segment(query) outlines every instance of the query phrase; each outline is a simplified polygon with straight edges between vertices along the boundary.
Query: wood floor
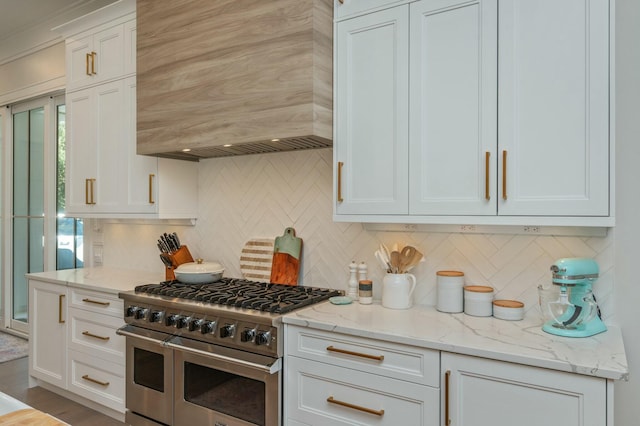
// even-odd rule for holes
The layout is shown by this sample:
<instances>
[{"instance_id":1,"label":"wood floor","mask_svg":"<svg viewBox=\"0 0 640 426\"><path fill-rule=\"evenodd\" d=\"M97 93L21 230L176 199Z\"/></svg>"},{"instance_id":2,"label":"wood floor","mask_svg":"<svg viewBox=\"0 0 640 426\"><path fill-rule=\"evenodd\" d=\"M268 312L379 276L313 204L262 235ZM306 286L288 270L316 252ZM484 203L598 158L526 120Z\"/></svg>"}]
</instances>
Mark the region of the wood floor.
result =
<instances>
[{"instance_id":1,"label":"wood floor","mask_svg":"<svg viewBox=\"0 0 640 426\"><path fill-rule=\"evenodd\" d=\"M120 426L125 424L40 387L28 388L28 358L26 357L0 364L0 391L13 397L33 407L56 417L74 426Z\"/></svg>"}]
</instances>

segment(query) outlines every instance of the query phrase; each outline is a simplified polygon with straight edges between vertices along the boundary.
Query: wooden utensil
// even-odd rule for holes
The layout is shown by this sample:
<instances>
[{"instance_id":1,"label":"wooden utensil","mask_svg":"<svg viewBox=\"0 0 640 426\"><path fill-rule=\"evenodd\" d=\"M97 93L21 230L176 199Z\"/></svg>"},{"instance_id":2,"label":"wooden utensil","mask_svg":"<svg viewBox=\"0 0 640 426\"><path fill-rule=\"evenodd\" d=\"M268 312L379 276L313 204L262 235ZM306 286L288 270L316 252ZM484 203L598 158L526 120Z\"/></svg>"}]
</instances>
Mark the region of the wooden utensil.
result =
<instances>
[{"instance_id":1,"label":"wooden utensil","mask_svg":"<svg viewBox=\"0 0 640 426\"><path fill-rule=\"evenodd\" d=\"M407 271L411 270L414 267L422 260L423 256L423 255L420 251L416 249L414 253L413 257L406 267L405 267Z\"/></svg>"},{"instance_id":2,"label":"wooden utensil","mask_svg":"<svg viewBox=\"0 0 640 426\"><path fill-rule=\"evenodd\" d=\"M407 272L407 268L409 264L413 258L415 254L416 250L413 246L405 246L402 250L400 254L400 260L399 273L403 273Z\"/></svg>"},{"instance_id":3,"label":"wooden utensil","mask_svg":"<svg viewBox=\"0 0 640 426\"><path fill-rule=\"evenodd\" d=\"M274 239L260 238L257 238L247 241L241 251L240 262L240 269L244 278L248 280L252 280L260 282L270 282L274 250Z\"/></svg>"},{"instance_id":4,"label":"wooden utensil","mask_svg":"<svg viewBox=\"0 0 640 426\"><path fill-rule=\"evenodd\" d=\"M399 273L400 263L400 252L399 252L395 250L390 253L390 262L392 273L396 274Z\"/></svg>"},{"instance_id":5,"label":"wooden utensil","mask_svg":"<svg viewBox=\"0 0 640 426\"><path fill-rule=\"evenodd\" d=\"M295 236L295 229L290 227L286 228L283 235L275 239L272 264L270 281L273 283L291 285L297 285L302 249L302 239Z\"/></svg>"}]
</instances>

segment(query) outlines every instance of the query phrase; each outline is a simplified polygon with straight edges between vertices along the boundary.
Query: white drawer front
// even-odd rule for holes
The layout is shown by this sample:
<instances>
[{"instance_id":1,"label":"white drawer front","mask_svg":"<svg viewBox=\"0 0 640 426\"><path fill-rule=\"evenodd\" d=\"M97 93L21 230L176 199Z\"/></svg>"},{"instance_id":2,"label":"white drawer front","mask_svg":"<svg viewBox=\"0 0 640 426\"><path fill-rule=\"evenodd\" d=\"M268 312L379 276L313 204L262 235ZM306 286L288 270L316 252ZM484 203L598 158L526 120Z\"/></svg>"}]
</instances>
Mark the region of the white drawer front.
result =
<instances>
[{"instance_id":1,"label":"white drawer front","mask_svg":"<svg viewBox=\"0 0 640 426\"><path fill-rule=\"evenodd\" d=\"M341 0L334 0L334 17L336 21L351 18L385 8L408 3L412 0Z\"/></svg>"},{"instance_id":2,"label":"white drawer front","mask_svg":"<svg viewBox=\"0 0 640 426\"><path fill-rule=\"evenodd\" d=\"M118 317L122 319L124 315L123 299L119 299L118 295L77 288L71 288L70 302L70 306L79 308L95 312L102 313Z\"/></svg>"},{"instance_id":3,"label":"white drawer front","mask_svg":"<svg viewBox=\"0 0 640 426\"><path fill-rule=\"evenodd\" d=\"M360 372L294 357L288 357L285 391L286 405L286 417L290 420L289 424L330 425L387 425L391 426L406 425L437 425L439 420L439 389Z\"/></svg>"},{"instance_id":4,"label":"white drawer front","mask_svg":"<svg viewBox=\"0 0 640 426\"><path fill-rule=\"evenodd\" d=\"M107 315L94 313L74 308L69 309L70 326L69 329L69 347L109 361L124 365L125 359L125 347L126 341L125 337L116 334L116 330L124 324L123 320Z\"/></svg>"},{"instance_id":5,"label":"white drawer front","mask_svg":"<svg viewBox=\"0 0 640 426\"><path fill-rule=\"evenodd\" d=\"M91 356L77 351L69 350L69 390L88 399L118 411L124 413L125 409L125 369L124 365L117 364L94 358Z\"/></svg>"},{"instance_id":6,"label":"white drawer front","mask_svg":"<svg viewBox=\"0 0 640 426\"><path fill-rule=\"evenodd\" d=\"M438 351L367 339L293 326L287 326L287 334L285 342L287 346L286 355L292 355L388 377L435 387L439 387L440 355Z\"/></svg>"}]
</instances>

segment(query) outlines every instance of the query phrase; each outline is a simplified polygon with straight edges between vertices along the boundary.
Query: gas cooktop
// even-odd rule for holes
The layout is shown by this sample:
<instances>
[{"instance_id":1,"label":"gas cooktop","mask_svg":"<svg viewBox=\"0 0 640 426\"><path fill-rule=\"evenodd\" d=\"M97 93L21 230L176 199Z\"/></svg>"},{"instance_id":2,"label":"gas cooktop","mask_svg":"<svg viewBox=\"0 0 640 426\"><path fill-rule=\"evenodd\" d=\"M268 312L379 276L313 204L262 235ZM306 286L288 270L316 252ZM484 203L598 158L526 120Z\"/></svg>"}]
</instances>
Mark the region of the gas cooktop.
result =
<instances>
[{"instance_id":1,"label":"gas cooktop","mask_svg":"<svg viewBox=\"0 0 640 426\"><path fill-rule=\"evenodd\" d=\"M240 279L223 277L218 282L203 284L187 284L177 281L167 281L154 284L146 284L135 287L135 294L145 293L181 299L234 307L250 309L266 312L281 314L326 300L333 296L342 295L341 291L324 288L301 286L294 286L257 282Z\"/></svg>"}]
</instances>

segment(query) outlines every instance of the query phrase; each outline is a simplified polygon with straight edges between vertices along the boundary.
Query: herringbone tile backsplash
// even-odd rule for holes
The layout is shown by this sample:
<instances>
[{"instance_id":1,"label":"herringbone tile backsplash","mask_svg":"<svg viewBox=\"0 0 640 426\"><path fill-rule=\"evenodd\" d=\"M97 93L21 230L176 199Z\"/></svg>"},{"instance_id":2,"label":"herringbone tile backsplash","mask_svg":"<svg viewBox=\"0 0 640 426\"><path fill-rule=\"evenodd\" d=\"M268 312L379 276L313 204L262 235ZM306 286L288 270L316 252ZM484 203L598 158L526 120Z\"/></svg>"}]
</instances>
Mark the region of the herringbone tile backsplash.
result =
<instances>
[{"instance_id":1,"label":"herringbone tile backsplash","mask_svg":"<svg viewBox=\"0 0 640 426\"><path fill-rule=\"evenodd\" d=\"M174 226L104 223L104 265L151 270L164 270L157 253L156 241L160 233L176 231L195 257L218 261L226 267L225 276L241 276L239 258L244 243L251 238L272 238L282 234L286 227L292 226L304 241L300 284L347 290L348 265L352 260L368 263L370 276L374 283L374 298L380 298L383 272L376 262L373 254L380 243L417 246L425 255L426 260L413 270L419 282L413 299L419 304L434 305L436 300L436 271L450 269L463 270L467 284L490 285L496 289L496 297L522 300L530 310L537 305L537 285L550 282L549 268L555 259L563 257L594 257L599 264L602 273L594 288L604 317L613 321L613 236L591 238L497 234L473 234L426 232L374 232L366 230L361 223L333 223L332 216L332 149L212 159L200 161L200 214L195 226Z\"/></svg>"}]
</instances>

